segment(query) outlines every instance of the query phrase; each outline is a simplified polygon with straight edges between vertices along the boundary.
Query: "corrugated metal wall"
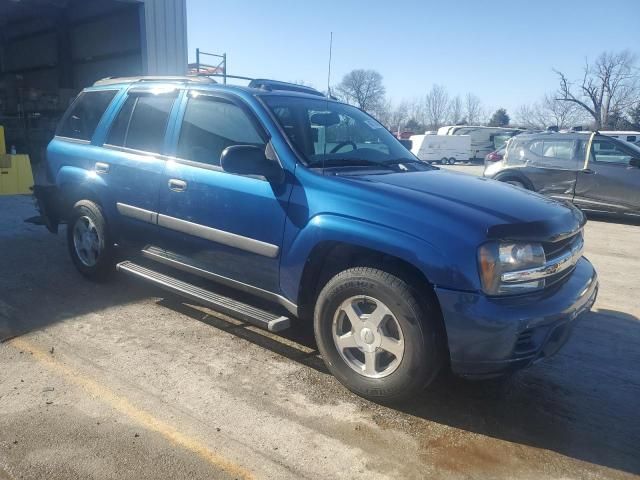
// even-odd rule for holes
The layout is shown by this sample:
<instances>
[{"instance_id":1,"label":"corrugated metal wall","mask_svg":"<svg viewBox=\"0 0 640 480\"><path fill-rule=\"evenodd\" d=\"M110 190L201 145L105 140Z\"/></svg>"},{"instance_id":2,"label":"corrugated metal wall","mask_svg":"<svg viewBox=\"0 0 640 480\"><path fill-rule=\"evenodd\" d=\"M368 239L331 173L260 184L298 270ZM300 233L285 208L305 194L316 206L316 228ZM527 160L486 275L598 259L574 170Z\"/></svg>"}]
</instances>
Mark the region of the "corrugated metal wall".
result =
<instances>
[{"instance_id":1,"label":"corrugated metal wall","mask_svg":"<svg viewBox=\"0 0 640 480\"><path fill-rule=\"evenodd\" d=\"M143 67L147 75L181 75L186 73L187 67L187 43L186 20L186 0L144 0L144 15L141 15L143 38Z\"/></svg>"}]
</instances>

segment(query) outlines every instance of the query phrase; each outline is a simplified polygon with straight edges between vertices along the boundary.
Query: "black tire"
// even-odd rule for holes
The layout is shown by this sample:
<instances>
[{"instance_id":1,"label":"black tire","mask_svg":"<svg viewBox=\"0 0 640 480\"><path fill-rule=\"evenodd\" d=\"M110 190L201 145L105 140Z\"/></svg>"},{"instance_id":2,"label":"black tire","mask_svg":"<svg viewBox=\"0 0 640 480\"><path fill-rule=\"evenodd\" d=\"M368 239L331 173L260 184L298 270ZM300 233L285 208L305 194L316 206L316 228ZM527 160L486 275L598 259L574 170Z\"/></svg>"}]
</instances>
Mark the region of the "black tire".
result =
<instances>
[{"instance_id":1,"label":"black tire","mask_svg":"<svg viewBox=\"0 0 640 480\"><path fill-rule=\"evenodd\" d=\"M445 157L444 157L440 160L440 164L445 165L449 164L448 163L448 159Z\"/></svg>"},{"instance_id":2,"label":"black tire","mask_svg":"<svg viewBox=\"0 0 640 480\"><path fill-rule=\"evenodd\" d=\"M344 271L336 275L324 286L317 299L314 315L314 329L317 345L329 370L345 386L358 395L378 402L391 403L404 401L420 393L437 375L444 364L445 354L437 310L428 301L418 301L420 297L411 286L399 277L377 269L362 267L356 267ZM381 378L371 378L354 370L339 352L333 335L335 326L334 319L343 303L352 297L363 295L381 301L391 312L402 332L404 349L401 360L393 372Z\"/></svg>"},{"instance_id":3,"label":"black tire","mask_svg":"<svg viewBox=\"0 0 640 480\"><path fill-rule=\"evenodd\" d=\"M83 276L94 281L106 281L115 270L115 246L108 228L105 218L99 205L89 200L81 200L74 205L68 220L67 229L67 244L69 253L75 266ZM100 247L94 264L87 264L82 258L74 242L74 229L79 222L87 222L87 218L91 221L99 241Z\"/></svg>"}]
</instances>

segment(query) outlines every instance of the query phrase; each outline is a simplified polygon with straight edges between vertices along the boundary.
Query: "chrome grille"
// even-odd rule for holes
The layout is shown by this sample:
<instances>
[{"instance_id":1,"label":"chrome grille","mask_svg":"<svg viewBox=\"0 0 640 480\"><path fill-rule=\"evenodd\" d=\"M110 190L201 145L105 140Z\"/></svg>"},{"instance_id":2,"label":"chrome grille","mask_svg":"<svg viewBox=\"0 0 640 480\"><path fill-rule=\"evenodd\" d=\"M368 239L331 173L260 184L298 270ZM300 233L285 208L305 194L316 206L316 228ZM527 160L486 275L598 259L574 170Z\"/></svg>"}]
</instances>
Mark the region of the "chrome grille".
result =
<instances>
[{"instance_id":1,"label":"chrome grille","mask_svg":"<svg viewBox=\"0 0 640 480\"><path fill-rule=\"evenodd\" d=\"M583 241L583 234L582 229L573 235L558 241L554 242L544 242L542 245L545 252L546 259L549 260L561 256L572 249L577 243Z\"/></svg>"}]
</instances>

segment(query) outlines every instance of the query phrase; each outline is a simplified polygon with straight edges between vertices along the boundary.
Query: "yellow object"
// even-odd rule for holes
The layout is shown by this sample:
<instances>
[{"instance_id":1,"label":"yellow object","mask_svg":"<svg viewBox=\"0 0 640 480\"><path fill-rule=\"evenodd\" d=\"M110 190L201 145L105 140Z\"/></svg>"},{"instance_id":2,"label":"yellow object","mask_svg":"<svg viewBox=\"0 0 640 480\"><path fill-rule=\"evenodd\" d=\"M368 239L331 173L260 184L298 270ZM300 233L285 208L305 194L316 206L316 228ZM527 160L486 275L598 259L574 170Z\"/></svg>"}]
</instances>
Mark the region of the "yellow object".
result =
<instances>
[{"instance_id":1,"label":"yellow object","mask_svg":"<svg viewBox=\"0 0 640 480\"><path fill-rule=\"evenodd\" d=\"M25 194L31 193L31 188L34 182L29 156L25 154L16 155L6 154L0 154L0 195Z\"/></svg>"},{"instance_id":2,"label":"yellow object","mask_svg":"<svg viewBox=\"0 0 640 480\"><path fill-rule=\"evenodd\" d=\"M0 154L5 154L6 152L6 147L5 136L4 127L2 126L0 126Z\"/></svg>"}]
</instances>

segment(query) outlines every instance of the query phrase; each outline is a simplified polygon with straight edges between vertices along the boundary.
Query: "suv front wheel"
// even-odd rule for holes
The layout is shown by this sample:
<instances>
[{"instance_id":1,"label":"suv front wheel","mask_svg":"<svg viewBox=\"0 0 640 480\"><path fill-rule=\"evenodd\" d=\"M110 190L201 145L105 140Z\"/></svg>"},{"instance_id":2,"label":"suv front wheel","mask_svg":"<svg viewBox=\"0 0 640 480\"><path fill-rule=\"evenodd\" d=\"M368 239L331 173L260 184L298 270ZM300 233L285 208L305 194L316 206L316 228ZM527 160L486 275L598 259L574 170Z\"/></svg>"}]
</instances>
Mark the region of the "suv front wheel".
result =
<instances>
[{"instance_id":1,"label":"suv front wheel","mask_svg":"<svg viewBox=\"0 0 640 480\"><path fill-rule=\"evenodd\" d=\"M435 377L443 364L443 350L436 325L435 310L426 302L420 302L413 288L399 277L373 268L358 267L343 271L331 279L322 290L317 300L314 317L314 329L318 347L331 373L348 388L357 394L376 401L393 402L405 400L423 390Z\"/></svg>"},{"instance_id":2,"label":"suv front wheel","mask_svg":"<svg viewBox=\"0 0 640 480\"><path fill-rule=\"evenodd\" d=\"M67 244L70 255L74 264L81 274L90 279L98 281L105 280L114 270L114 245L108 230L106 222L100 206L88 200L81 200L74 205L67 226Z\"/></svg>"}]
</instances>

